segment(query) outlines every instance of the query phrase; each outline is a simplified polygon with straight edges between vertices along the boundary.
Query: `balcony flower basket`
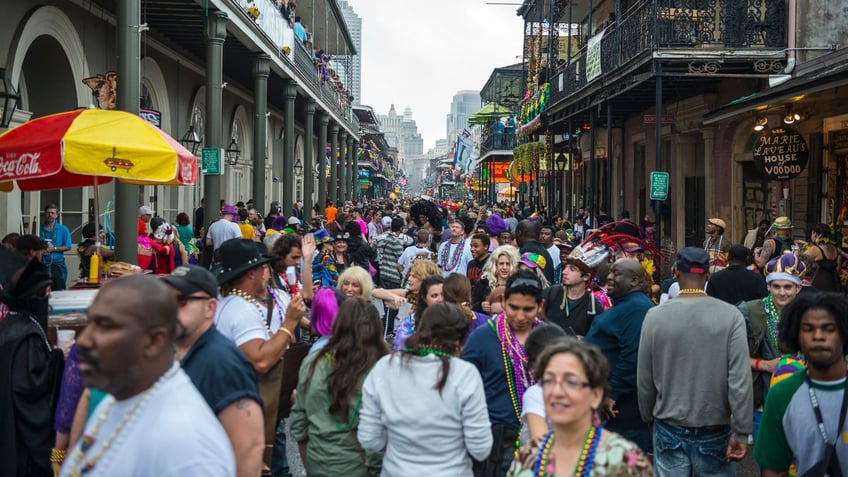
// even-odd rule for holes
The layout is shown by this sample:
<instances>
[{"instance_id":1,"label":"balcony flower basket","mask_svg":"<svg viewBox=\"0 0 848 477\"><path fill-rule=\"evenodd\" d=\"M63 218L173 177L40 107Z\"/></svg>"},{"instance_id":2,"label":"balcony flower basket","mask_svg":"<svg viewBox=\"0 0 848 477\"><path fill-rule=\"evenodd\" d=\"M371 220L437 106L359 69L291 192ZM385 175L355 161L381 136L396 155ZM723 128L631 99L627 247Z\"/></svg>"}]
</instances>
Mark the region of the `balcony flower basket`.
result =
<instances>
[{"instance_id":1,"label":"balcony flower basket","mask_svg":"<svg viewBox=\"0 0 848 477\"><path fill-rule=\"evenodd\" d=\"M256 3L250 3L247 7L247 12L254 22L258 21L261 15L261 11L259 9L255 4Z\"/></svg>"}]
</instances>

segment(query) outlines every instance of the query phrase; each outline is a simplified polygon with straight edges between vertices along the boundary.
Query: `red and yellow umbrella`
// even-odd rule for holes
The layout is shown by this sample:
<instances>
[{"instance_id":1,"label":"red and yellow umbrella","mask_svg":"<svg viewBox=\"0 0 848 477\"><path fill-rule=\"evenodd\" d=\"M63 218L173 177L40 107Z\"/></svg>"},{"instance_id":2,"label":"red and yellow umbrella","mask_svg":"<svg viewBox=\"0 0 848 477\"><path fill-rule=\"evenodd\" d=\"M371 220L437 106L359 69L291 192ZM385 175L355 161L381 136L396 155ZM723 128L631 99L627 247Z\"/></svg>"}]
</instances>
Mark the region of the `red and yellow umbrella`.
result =
<instances>
[{"instance_id":1,"label":"red and yellow umbrella","mask_svg":"<svg viewBox=\"0 0 848 477\"><path fill-rule=\"evenodd\" d=\"M46 116L29 121L0 135L0 189L4 189L2 182L15 181L21 190L32 191L103 184L115 178L128 183L154 185L177 185L194 184L197 179L197 164L195 156L167 134L138 116L123 111L90 109L82 109Z\"/></svg>"}]
</instances>

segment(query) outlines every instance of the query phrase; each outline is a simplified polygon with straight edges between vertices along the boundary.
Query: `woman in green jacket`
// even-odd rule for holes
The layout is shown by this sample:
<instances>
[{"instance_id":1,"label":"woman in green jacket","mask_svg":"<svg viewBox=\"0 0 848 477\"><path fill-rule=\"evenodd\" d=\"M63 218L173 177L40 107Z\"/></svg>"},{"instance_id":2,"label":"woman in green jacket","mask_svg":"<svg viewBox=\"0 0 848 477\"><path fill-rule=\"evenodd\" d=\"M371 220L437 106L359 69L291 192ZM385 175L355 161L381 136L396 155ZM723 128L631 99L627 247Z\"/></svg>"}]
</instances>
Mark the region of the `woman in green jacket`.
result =
<instances>
[{"instance_id":1,"label":"woman in green jacket","mask_svg":"<svg viewBox=\"0 0 848 477\"><path fill-rule=\"evenodd\" d=\"M383 337L382 323L377 309L365 298L353 297L345 300L341 305L332 329L332 336L324 349L307 357L300 368L296 400L291 412L291 435L299 443L305 467L310 477L366 477L378 474L383 454L366 454L356 439L361 403L361 388L365 377L379 359L390 351Z\"/></svg>"}]
</instances>

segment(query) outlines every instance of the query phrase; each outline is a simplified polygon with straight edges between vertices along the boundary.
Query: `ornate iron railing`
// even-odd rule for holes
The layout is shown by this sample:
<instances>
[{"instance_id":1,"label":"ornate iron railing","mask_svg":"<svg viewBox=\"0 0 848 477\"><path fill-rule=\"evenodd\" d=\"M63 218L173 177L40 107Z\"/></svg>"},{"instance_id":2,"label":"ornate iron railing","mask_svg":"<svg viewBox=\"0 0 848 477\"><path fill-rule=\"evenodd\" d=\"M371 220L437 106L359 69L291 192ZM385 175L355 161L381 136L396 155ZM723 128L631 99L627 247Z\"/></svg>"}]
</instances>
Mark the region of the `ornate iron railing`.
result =
<instances>
[{"instance_id":1,"label":"ornate iron railing","mask_svg":"<svg viewBox=\"0 0 848 477\"><path fill-rule=\"evenodd\" d=\"M481 141L481 156L493 150L507 150L511 152L516 146L515 134L499 133L490 133Z\"/></svg>"},{"instance_id":2,"label":"ornate iron railing","mask_svg":"<svg viewBox=\"0 0 848 477\"><path fill-rule=\"evenodd\" d=\"M647 51L659 49L697 49L706 51L718 49L780 49L786 45L785 19L786 15L784 0L646 0L630 9L619 21L613 23L587 40L580 50L556 72L551 83L551 103L554 104L578 92L594 80L624 66Z\"/></svg>"}]
</instances>

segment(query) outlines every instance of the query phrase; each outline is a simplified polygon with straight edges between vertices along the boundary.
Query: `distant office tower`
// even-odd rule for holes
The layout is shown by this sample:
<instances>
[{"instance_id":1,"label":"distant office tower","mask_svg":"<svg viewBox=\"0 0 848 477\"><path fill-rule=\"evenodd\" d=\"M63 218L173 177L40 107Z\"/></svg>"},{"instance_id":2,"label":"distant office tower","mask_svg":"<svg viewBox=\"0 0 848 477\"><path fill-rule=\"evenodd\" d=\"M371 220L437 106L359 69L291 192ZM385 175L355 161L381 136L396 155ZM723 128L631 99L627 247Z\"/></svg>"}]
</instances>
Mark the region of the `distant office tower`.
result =
<instances>
[{"instance_id":1,"label":"distant office tower","mask_svg":"<svg viewBox=\"0 0 848 477\"><path fill-rule=\"evenodd\" d=\"M446 128L446 137L449 142L456 140L457 135L462 133L468 126L467 122L469 117L482 107L480 92L475 90L461 90L454 95L451 105L451 112L447 115Z\"/></svg>"},{"instance_id":2,"label":"distant office tower","mask_svg":"<svg viewBox=\"0 0 848 477\"><path fill-rule=\"evenodd\" d=\"M353 103L357 105L361 104L361 68L362 46L362 21L359 16L347 2L346 0L339 0L339 5L352 40L357 53L347 58L346 62L349 66L344 73L346 75L342 79L343 83L347 85L354 97Z\"/></svg>"},{"instance_id":3,"label":"distant office tower","mask_svg":"<svg viewBox=\"0 0 848 477\"><path fill-rule=\"evenodd\" d=\"M411 161L423 155L423 139L418 130L416 122L413 118L413 114L411 109L407 107L402 115L397 114L394 104L392 104L387 115L378 115L381 130L385 135L387 143L391 146L397 148L399 155L399 165L405 169L410 167Z\"/></svg>"}]
</instances>

